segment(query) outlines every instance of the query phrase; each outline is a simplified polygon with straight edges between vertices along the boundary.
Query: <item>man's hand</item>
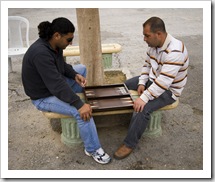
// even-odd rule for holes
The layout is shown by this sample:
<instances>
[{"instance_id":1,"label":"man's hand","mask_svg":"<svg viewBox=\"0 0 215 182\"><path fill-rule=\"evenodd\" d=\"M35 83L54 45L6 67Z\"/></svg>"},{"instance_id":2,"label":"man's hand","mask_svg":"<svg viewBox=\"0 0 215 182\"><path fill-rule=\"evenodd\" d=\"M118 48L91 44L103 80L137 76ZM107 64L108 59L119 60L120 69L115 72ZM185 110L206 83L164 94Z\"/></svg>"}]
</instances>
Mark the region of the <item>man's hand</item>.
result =
<instances>
[{"instance_id":1,"label":"man's hand","mask_svg":"<svg viewBox=\"0 0 215 182\"><path fill-rule=\"evenodd\" d=\"M139 85L137 91L138 91L138 95L142 95L143 91L144 93L145 87L144 85Z\"/></svg>"},{"instance_id":2,"label":"man's hand","mask_svg":"<svg viewBox=\"0 0 215 182\"><path fill-rule=\"evenodd\" d=\"M146 103L140 98L137 98L134 102L134 103L133 107L135 112L142 112Z\"/></svg>"},{"instance_id":3,"label":"man's hand","mask_svg":"<svg viewBox=\"0 0 215 182\"><path fill-rule=\"evenodd\" d=\"M75 79L75 80L81 87L85 87L87 83L87 81L82 75L78 74L76 74Z\"/></svg>"},{"instance_id":4,"label":"man's hand","mask_svg":"<svg viewBox=\"0 0 215 182\"><path fill-rule=\"evenodd\" d=\"M90 105L85 103L78 111L79 111L81 118L85 121L89 121L92 116L92 109Z\"/></svg>"}]
</instances>

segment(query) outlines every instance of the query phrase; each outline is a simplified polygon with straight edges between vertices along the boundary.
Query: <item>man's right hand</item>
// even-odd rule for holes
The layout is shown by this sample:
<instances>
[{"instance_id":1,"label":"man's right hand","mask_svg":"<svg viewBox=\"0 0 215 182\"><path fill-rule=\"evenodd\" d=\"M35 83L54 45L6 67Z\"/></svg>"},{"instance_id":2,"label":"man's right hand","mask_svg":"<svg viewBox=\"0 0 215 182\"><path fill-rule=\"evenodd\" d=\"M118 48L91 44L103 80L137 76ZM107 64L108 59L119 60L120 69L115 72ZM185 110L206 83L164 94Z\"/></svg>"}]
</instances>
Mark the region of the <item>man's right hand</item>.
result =
<instances>
[{"instance_id":1,"label":"man's right hand","mask_svg":"<svg viewBox=\"0 0 215 182\"><path fill-rule=\"evenodd\" d=\"M144 85L139 85L137 91L138 91L138 95L142 95L143 91L144 93L145 87Z\"/></svg>"},{"instance_id":2,"label":"man's right hand","mask_svg":"<svg viewBox=\"0 0 215 182\"><path fill-rule=\"evenodd\" d=\"M78 111L79 111L81 118L85 121L89 121L92 116L92 109L90 105L85 103Z\"/></svg>"}]
</instances>

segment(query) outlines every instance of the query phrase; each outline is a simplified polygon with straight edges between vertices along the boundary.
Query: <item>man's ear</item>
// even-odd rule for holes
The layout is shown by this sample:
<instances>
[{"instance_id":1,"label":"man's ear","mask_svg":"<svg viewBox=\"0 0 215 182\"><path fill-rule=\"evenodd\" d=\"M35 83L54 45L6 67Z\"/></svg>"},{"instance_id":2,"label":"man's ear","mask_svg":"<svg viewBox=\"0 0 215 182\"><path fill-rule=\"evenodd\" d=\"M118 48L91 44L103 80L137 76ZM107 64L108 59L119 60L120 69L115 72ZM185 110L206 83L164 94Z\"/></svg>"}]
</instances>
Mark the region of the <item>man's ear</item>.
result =
<instances>
[{"instance_id":1,"label":"man's ear","mask_svg":"<svg viewBox=\"0 0 215 182\"><path fill-rule=\"evenodd\" d=\"M161 36L162 32L160 31L158 31L156 32L158 36Z\"/></svg>"},{"instance_id":2,"label":"man's ear","mask_svg":"<svg viewBox=\"0 0 215 182\"><path fill-rule=\"evenodd\" d=\"M53 35L53 36L55 40L59 40L61 38L61 34L59 32L55 32Z\"/></svg>"}]
</instances>

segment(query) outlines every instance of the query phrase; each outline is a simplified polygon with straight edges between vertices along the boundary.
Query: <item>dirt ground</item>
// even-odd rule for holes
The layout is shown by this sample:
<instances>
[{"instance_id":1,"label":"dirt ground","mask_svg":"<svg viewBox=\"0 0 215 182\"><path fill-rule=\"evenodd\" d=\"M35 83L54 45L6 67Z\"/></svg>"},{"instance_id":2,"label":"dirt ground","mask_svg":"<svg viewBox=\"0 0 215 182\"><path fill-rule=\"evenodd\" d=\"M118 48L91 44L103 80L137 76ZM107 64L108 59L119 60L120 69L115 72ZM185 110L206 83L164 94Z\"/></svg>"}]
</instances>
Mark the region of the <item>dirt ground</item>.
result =
<instances>
[{"instance_id":1,"label":"dirt ground","mask_svg":"<svg viewBox=\"0 0 215 182\"><path fill-rule=\"evenodd\" d=\"M13 68L15 72L9 73L8 82L8 113L9 151L8 166L9 170L116 170L203 170L203 60L202 10L187 11L186 9L170 9L176 16L170 17L168 13L163 9L158 9L155 14L162 17L166 22L167 29L173 35L183 41L187 47L190 58L190 65L187 84L185 88L178 107L176 109L163 112L162 123L162 136L155 138L142 137L138 146L129 157L123 160L117 160L113 159L111 163L107 165L96 164L93 160L84 154L82 145L72 148L65 146L60 139L60 133L53 130L49 120L44 117L42 113L35 109L28 97L24 93L21 78L21 58L16 58L13 62ZM116 42L122 45L123 50L113 57L113 68L121 68L125 67L130 70L131 74L134 76L139 75L146 44L143 42L141 24L153 14L149 9L129 9L125 11L122 9L116 9L111 12L103 9L100 10L101 22L102 43ZM28 18L31 24L30 38L32 43L37 37L36 27L39 22L60 16L68 17L75 21L75 9L70 10L66 9L60 12L56 9L49 9L49 13L42 9L33 9L29 10L9 9L9 15L20 15ZM128 126L128 117L121 116L120 121L125 120L120 125L100 126L98 120L98 134L103 147L111 156L125 137ZM78 58L74 57L69 60L72 64L78 63ZM187 25L186 29L181 29L180 24ZM128 28L127 22L131 22ZM31 16L33 12L36 16ZM177 20L173 24L173 19ZM77 38L74 43L77 44ZM113 16L117 18L110 18Z\"/></svg>"}]
</instances>

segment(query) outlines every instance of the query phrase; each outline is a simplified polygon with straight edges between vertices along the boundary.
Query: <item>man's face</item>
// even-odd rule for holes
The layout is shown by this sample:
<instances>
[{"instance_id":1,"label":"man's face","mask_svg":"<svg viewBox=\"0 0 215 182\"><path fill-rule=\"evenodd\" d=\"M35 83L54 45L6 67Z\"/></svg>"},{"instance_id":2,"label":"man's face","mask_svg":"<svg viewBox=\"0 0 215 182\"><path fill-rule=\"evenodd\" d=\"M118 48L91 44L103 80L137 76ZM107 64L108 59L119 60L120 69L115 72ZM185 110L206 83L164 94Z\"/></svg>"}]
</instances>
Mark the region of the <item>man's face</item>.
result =
<instances>
[{"instance_id":1,"label":"man's face","mask_svg":"<svg viewBox=\"0 0 215 182\"><path fill-rule=\"evenodd\" d=\"M57 47L62 48L60 49L65 49L69 44L72 45L72 41L74 37L74 33L70 33L66 34L60 35L60 40L59 38Z\"/></svg>"},{"instance_id":2,"label":"man's face","mask_svg":"<svg viewBox=\"0 0 215 182\"><path fill-rule=\"evenodd\" d=\"M159 45L159 37L158 33L154 33L150 31L150 27L151 26L147 25L143 28L144 41L148 44L149 47L158 47Z\"/></svg>"}]
</instances>

